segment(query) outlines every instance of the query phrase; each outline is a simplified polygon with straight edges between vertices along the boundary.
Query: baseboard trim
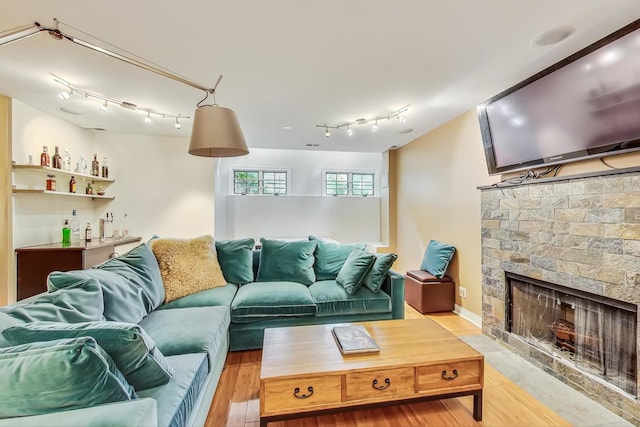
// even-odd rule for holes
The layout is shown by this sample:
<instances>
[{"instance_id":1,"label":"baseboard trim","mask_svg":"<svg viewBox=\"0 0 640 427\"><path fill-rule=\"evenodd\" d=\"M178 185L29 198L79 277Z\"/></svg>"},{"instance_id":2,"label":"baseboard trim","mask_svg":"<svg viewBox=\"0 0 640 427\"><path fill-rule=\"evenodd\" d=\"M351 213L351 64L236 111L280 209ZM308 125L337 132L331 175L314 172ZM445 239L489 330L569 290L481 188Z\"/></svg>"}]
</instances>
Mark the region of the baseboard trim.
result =
<instances>
[{"instance_id":1,"label":"baseboard trim","mask_svg":"<svg viewBox=\"0 0 640 427\"><path fill-rule=\"evenodd\" d=\"M454 312L460 316L474 324L482 329L482 318L478 315L456 304L455 304L454 308Z\"/></svg>"}]
</instances>

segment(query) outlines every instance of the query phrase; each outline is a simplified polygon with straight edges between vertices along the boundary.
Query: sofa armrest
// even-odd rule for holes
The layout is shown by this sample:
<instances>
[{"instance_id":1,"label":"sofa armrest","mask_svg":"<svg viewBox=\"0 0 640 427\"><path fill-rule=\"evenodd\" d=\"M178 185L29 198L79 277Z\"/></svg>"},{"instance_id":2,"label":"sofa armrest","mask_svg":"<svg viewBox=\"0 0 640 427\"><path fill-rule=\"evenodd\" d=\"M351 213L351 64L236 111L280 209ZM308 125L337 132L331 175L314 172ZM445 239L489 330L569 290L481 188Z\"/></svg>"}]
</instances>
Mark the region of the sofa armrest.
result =
<instances>
[{"instance_id":1,"label":"sofa armrest","mask_svg":"<svg viewBox=\"0 0 640 427\"><path fill-rule=\"evenodd\" d=\"M124 402L120 402L73 410L56 412L39 415L0 419L0 427L29 427L36 426L59 427L85 426L94 427L119 427L126 426L137 427L158 426L156 400L149 398L143 398Z\"/></svg>"},{"instance_id":2,"label":"sofa armrest","mask_svg":"<svg viewBox=\"0 0 640 427\"><path fill-rule=\"evenodd\" d=\"M381 289L391 297L392 309L392 319L404 319L404 303L405 297L404 280L404 276L392 270L390 270L385 278Z\"/></svg>"}]
</instances>

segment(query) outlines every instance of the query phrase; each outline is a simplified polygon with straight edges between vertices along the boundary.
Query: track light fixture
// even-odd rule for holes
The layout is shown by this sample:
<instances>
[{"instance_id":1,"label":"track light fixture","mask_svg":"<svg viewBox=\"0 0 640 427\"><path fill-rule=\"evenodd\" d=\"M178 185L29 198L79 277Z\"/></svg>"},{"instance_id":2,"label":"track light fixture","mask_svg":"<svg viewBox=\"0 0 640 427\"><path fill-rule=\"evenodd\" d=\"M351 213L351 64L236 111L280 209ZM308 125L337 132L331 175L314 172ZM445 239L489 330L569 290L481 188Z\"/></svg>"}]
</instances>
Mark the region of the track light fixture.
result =
<instances>
[{"instance_id":1,"label":"track light fixture","mask_svg":"<svg viewBox=\"0 0 640 427\"><path fill-rule=\"evenodd\" d=\"M153 114L163 118L167 118L171 119L176 118L183 118L187 119L191 117L183 114L170 114L158 112L152 109L139 107L135 104L126 101L122 101L111 98L105 97L101 95L87 91L74 85L60 77L54 74L50 74L55 82L68 88L58 93L60 99L68 99L72 93L77 93L88 99L90 98L99 100L104 102L99 107L100 111L107 112L109 105L109 103L118 105L131 110L137 110L146 112L147 116L144 120L147 124L151 123L151 114ZM175 129L179 129L177 125Z\"/></svg>"},{"instance_id":2,"label":"track light fixture","mask_svg":"<svg viewBox=\"0 0 640 427\"><path fill-rule=\"evenodd\" d=\"M181 129L181 125L179 121L179 117L180 116L176 117L175 123L175 127L178 131L179 130Z\"/></svg>"},{"instance_id":3,"label":"track light fixture","mask_svg":"<svg viewBox=\"0 0 640 427\"><path fill-rule=\"evenodd\" d=\"M373 123L371 129L372 132L377 132L378 128L378 121L389 120L396 117L400 123L404 123L407 119L404 115L409 109L409 105L407 105L387 115L378 116L371 118L361 118L354 121L333 125L325 124L316 124L316 127L323 128L325 129L325 136L330 138L330 133L329 129L338 129L345 127L349 136L353 136L353 131L352 126L361 125L369 123Z\"/></svg>"},{"instance_id":4,"label":"track light fixture","mask_svg":"<svg viewBox=\"0 0 640 427\"><path fill-rule=\"evenodd\" d=\"M73 92L64 90L58 93L58 97L62 100L66 100L70 98Z\"/></svg>"},{"instance_id":5,"label":"track light fixture","mask_svg":"<svg viewBox=\"0 0 640 427\"><path fill-rule=\"evenodd\" d=\"M242 131L234 111L217 105L215 101L215 91L222 78L221 74L212 88L204 86L164 69L158 67L143 59L137 59L126 56L124 49L118 48L119 53L107 48L83 40L59 30L59 24L66 25L54 18L55 28L47 27L35 22L31 25L0 32L0 46L21 40L40 33L47 33L56 40L65 40L118 60L190 86L205 92L205 96L197 105L194 117L190 143L188 152L193 155L209 157L228 157L245 155L249 153ZM92 97L118 104L129 109L136 110L140 109L134 104L127 102L120 102L84 91L85 98ZM214 98L213 104L203 104L211 94ZM163 117L178 117L152 112ZM146 110L149 116L152 111ZM179 116L185 118L189 116Z\"/></svg>"}]
</instances>

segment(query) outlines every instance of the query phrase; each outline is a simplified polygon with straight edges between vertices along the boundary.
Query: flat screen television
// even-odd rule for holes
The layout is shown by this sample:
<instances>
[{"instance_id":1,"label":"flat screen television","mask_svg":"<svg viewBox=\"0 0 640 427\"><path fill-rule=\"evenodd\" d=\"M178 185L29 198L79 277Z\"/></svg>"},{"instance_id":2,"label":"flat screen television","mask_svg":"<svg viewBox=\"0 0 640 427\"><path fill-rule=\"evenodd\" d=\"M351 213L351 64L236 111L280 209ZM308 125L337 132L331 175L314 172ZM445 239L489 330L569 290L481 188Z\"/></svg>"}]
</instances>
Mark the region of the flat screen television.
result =
<instances>
[{"instance_id":1,"label":"flat screen television","mask_svg":"<svg viewBox=\"0 0 640 427\"><path fill-rule=\"evenodd\" d=\"M640 149L640 19L488 100L477 108L489 174L496 174L564 163L589 158L601 157Z\"/></svg>"}]
</instances>

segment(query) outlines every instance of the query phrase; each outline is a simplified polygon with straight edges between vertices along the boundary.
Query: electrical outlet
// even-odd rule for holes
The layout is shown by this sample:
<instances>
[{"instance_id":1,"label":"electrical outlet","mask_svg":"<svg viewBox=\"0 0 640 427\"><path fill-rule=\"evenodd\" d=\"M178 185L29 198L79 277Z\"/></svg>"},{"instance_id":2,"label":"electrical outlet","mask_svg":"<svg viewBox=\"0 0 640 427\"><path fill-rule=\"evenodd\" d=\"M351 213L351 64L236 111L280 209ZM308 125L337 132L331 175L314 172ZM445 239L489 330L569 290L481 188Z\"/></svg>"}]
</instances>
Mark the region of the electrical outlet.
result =
<instances>
[{"instance_id":1,"label":"electrical outlet","mask_svg":"<svg viewBox=\"0 0 640 427\"><path fill-rule=\"evenodd\" d=\"M467 298L467 294L466 289L465 287L459 287L459 296L462 298Z\"/></svg>"}]
</instances>

